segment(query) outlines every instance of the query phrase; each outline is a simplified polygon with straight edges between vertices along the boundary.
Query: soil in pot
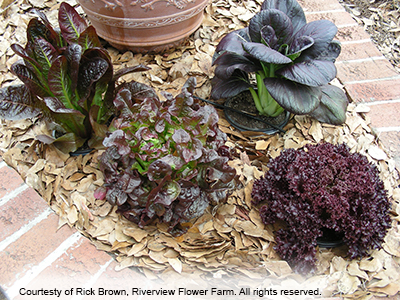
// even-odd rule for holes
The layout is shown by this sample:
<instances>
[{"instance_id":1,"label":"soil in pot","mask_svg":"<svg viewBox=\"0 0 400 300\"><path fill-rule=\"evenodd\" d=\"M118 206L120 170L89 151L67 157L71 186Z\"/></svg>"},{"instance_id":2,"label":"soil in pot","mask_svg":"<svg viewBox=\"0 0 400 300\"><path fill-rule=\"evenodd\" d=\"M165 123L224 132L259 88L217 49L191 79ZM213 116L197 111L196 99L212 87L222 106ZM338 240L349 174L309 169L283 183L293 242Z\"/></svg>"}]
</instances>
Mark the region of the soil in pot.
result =
<instances>
[{"instance_id":1,"label":"soil in pot","mask_svg":"<svg viewBox=\"0 0 400 300\"><path fill-rule=\"evenodd\" d=\"M225 101L224 106L232 108L246 113L254 116L257 118L255 119L239 113L228 109L224 109L225 116L229 123L237 129L241 131L251 131L262 132L268 134L275 134L276 132L283 131L283 127L288 123L291 114L289 112L285 112L276 117L261 116L258 112L253 99L249 91L245 91L231 98L229 98ZM258 120L256 119L261 119L262 121Z\"/></svg>"}]
</instances>

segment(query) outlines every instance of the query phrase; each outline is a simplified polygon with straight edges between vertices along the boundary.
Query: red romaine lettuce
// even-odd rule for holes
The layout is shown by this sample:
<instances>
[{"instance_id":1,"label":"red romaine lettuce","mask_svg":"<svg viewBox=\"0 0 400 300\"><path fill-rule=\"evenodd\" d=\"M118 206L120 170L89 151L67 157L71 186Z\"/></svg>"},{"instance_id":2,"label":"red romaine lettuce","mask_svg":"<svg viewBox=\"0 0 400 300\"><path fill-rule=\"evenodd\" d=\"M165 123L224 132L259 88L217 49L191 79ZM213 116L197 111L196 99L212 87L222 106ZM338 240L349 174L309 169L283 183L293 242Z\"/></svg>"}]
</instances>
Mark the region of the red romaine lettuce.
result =
<instances>
[{"instance_id":1,"label":"red romaine lettuce","mask_svg":"<svg viewBox=\"0 0 400 300\"><path fill-rule=\"evenodd\" d=\"M342 124L345 120L348 101L343 91L337 87L328 84L336 77L336 68L334 63L341 50L339 42L333 40L337 31L336 27L331 21L321 20L307 23L303 10L296 0L265 0L260 11L250 21L248 27L228 33L220 42L217 47L213 59L213 64L216 65L212 91L212 97L216 99L232 97L246 90L250 90L259 113L273 117L277 116L286 110L294 114L308 114L323 122L334 124ZM255 75L256 85L251 80L251 75Z\"/></svg>"},{"instance_id":2,"label":"red romaine lettuce","mask_svg":"<svg viewBox=\"0 0 400 300\"><path fill-rule=\"evenodd\" d=\"M304 273L312 271L315 267L317 240L322 237L324 232L330 232L343 237L343 241L348 247L348 256L353 259L365 256L372 249L379 249L391 224L389 213L391 205L382 181L380 180L378 168L368 161L366 157L358 153L350 153L348 147L344 144L336 146L328 143L313 145L307 145L298 150L290 149L285 150L276 158L269 162L269 170L263 177L255 182L252 190L253 204L257 205L261 203L260 216L265 224L273 224L277 222L283 222L282 228L276 231L276 244L275 249L282 258L286 260L299 272Z\"/></svg>"},{"instance_id":3,"label":"red romaine lettuce","mask_svg":"<svg viewBox=\"0 0 400 300\"><path fill-rule=\"evenodd\" d=\"M144 84L132 83L120 87L114 101L116 107L120 114L112 123L110 135L103 140L106 151L100 156L100 168L105 176L105 189L95 194L104 196L113 205L118 205L118 211L128 219L142 227L155 220L169 225L169 231L175 235L183 234L187 228L181 224L202 215L210 203L217 203L226 199L228 190L234 188L236 171L227 164L230 159L229 150L225 145L226 136L218 127L218 114L212 106L201 106L195 102L192 95L196 81L192 78L187 81L180 95L173 97L166 93L166 101L160 101L154 91Z\"/></svg>"},{"instance_id":4,"label":"red romaine lettuce","mask_svg":"<svg viewBox=\"0 0 400 300\"><path fill-rule=\"evenodd\" d=\"M114 91L117 79L126 73L148 70L149 68L142 66L138 66L123 70L114 74L111 59L107 51L102 46L94 28L87 25L81 16L68 4L64 2L60 6L58 15L59 29L54 29L43 12L35 11L38 16L30 21L27 28L27 43L25 47L15 44L11 45L14 52L20 56L23 60L12 64L11 71L25 84L2 88L0 92L0 117L6 119L17 119L33 117L42 114L47 120L56 124L61 136L37 136L40 141L47 143L52 143L65 152L74 151L88 141L88 146L96 148L101 147L107 128L106 124L114 113L113 106Z\"/></svg>"}]
</instances>

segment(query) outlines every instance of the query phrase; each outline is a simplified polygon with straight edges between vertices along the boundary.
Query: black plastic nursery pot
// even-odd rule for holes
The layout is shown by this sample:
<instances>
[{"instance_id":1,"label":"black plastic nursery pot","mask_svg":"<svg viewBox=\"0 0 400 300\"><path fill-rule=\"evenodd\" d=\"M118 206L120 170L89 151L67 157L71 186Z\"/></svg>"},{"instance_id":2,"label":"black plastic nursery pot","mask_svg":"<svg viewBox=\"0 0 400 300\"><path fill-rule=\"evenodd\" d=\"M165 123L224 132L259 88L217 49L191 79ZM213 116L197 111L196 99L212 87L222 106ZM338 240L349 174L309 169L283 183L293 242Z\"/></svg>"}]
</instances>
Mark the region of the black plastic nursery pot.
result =
<instances>
[{"instance_id":1,"label":"black plastic nursery pot","mask_svg":"<svg viewBox=\"0 0 400 300\"><path fill-rule=\"evenodd\" d=\"M81 155L86 155L90 153L95 149L91 148L88 148L84 147L82 148L78 148L76 151L68 153L71 154L69 155L75 157Z\"/></svg>"},{"instance_id":2,"label":"black plastic nursery pot","mask_svg":"<svg viewBox=\"0 0 400 300\"><path fill-rule=\"evenodd\" d=\"M254 103L254 101L249 91L245 91L235 96L227 99L224 103L224 113L227 120L232 126L241 131L249 131L260 132L271 135L280 132L284 132L283 128L288 122L291 116L291 113L286 111L276 117L271 117L259 115L258 111ZM245 113L244 115L236 111L241 111Z\"/></svg>"},{"instance_id":3,"label":"black plastic nursery pot","mask_svg":"<svg viewBox=\"0 0 400 300\"><path fill-rule=\"evenodd\" d=\"M0 285L0 300L9 300L9 298L6 293Z\"/></svg>"},{"instance_id":4,"label":"black plastic nursery pot","mask_svg":"<svg viewBox=\"0 0 400 300\"><path fill-rule=\"evenodd\" d=\"M317 238L317 245L322 248L333 248L338 247L344 244L344 239L343 241L344 234L340 232L337 232L333 230L325 228L322 228L323 234L321 237Z\"/></svg>"}]
</instances>

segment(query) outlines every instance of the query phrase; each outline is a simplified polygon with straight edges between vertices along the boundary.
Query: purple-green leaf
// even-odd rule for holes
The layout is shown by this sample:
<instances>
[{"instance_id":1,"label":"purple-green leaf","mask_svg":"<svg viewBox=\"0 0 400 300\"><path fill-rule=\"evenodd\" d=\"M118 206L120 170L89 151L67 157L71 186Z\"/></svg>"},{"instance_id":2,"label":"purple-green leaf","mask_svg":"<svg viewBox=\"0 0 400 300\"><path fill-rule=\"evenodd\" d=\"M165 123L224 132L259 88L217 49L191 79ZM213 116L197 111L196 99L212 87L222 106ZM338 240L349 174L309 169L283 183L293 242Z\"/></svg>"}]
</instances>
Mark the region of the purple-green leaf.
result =
<instances>
[{"instance_id":1,"label":"purple-green leaf","mask_svg":"<svg viewBox=\"0 0 400 300\"><path fill-rule=\"evenodd\" d=\"M249 55L250 55L254 58L266 63L279 64L288 64L292 62L292 60L288 57L273 49L263 44L259 43L248 42L250 43L245 43L244 42L243 47Z\"/></svg>"},{"instance_id":2,"label":"purple-green leaf","mask_svg":"<svg viewBox=\"0 0 400 300\"><path fill-rule=\"evenodd\" d=\"M87 98L90 93L92 92L92 88L94 84L98 82L107 72L110 66L109 62L100 57L82 62L80 67L78 77L78 83L77 88L80 98L83 99Z\"/></svg>"},{"instance_id":3,"label":"purple-green leaf","mask_svg":"<svg viewBox=\"0 0 400 300\"><path fill-rule=\"evenodd\" d=\"M34 117L38 116L42 110L43 105L37 97L31 94L31 93L27 87L23 85L15 85L6 87L0 89L0 118L5 119L12 120L16 120Z\"/></svg>"},{"instance_id":4,"label":"purple-green leaf","mask_svg":"<svg viewBox=\"0 0 400 300\"><path fill-rule=\"evenodd\" d=\"M325 60L308 60L310 61L299 62L284 68L278 71L277 73L290 80L301 84L315 87L327 84L331 81L336 77L336 67L332 61Z\"/></svg>"},{"instance_id":5,"label":"purple-green leaf","mask_svg":"<svg viewBox=\"0 0 400 300\"><path fill-rule=\"evenodd\" d=\"M305 50L311 47L314 43L314 41L312 37L306 36L299 36L301 37L297 37L290 45L289 52L289 54L296 54L300 53Z\"/></svg>"},{"instance_id":6,"label":"purple-green leaf","mask_svg":"<svg viewBox=\"0 0 400 300\"><path fill-rule=\"evenodd\" d=\"M27 37L28 43L34 43L36 39L41 38L43 38L49 42L54 45L58 45L59 41L59 36L49 23L44 24L37 18L35 18L30 20L28 24L27 31Z\"/></svg>"},{"instance_id":7,"label":"purple-green leaf","mask_svg":"<svg viewBox=\"0 0 400 300\"><path fill-rule=\"evenodd\" d=\"M268 46L273 49L274 49L277 47L278 41L278 37L277 37L274 29L269 25L265 25L265 26L261 28L261 33L262 43Z\"/></svg>"},{"instance_id":8,"label":"purple-green leaf","mask_svg":"<svg viewBox=\"0 0 400 300\"><path fill-rule=\"evenodd\" d=\"M313 46L304 51L302 56L306 58L314 59L320 56L326 49L332 41L335 36L337 32L337 28L333 22L326 20L316 20L318 21L313 21L305 25L294 35L293 40L295 40L303 36L308 36L314 40Z\"/></svg>"},{"instance_id":9,"label":"purple-green leaf","mask_svg":"<svg viewBox=\"0 0 400 300\"><path fill-rule=\"evenodd\" d=\"M346 120L346 112L348 101L346 94L339 88L335 86L331 85L326 85L321 87L322 95L320 105L309 115L321 122L325 122L331 124L338 125L343 124Z\"/></svg>"},{"instance_id":10,"label":"purple-green leaf","mask_svg":"<svg viewBox=\"0 0 400 300\"><path fill-rule=\"evenodd\" d=\"M11 47L12 50L18 55L23 58L24 61L26 65L29 64L33 67L32 68L38 69L41 67L38 63L33 57L29 56L28 52L21 46L17 44L12 44Z\"/></svg>"},{"instance_id":11,"label":"purple-green leaf","mask_svg":"<svg viewBox=\"0 0 400 300\"><path fill-rule=\"evenodd\" d=\"M72 43L78 43L81 35L86 29L88 27L85 21L76 11L72 6L65 2L60 5L59 11L58 18L62 36L67 42Z\"/></svg>"},{"instance_id":12,"label":"purple-green leaf","mask_svg":"<svg viewBox=\"0 0 400 300\"><path fill-rule=\"evenodd\" d=\"M245 56L230 52L225 52L216 59L215 63L216 67L214 73L215 71L216 76L222 79L227 79L232 76L233 73L237 70L241 70L245 72L255 72L263 69L262 67L251 60ZM248 43L244 44L245 45Z\"/></svg>"},{"instance_id":13,"label":"purple-green leaf","mask_svg":"<svg viewBox=\"0 0 400 300\"><path fill-rule=\"evenodd\" d=\"M302 8L297 1L293 0L267 0L262 3L261 10L276 9L281 11L289 17L292 23L293 27L293 32L296 32L302 27L306 24L306 18L304 12Z\"/></svg>"},{"instance_id":14,"label":"purple-green leaf","mask_svg":"<svg viewBox=\"0 0 400 300\"><path fill-rule=\"evenodd\" d=\"M293 33L293 27L289 17L282 12L278 10L274 9L270 9L266 10L263 10L255 15L250 21L249 26L249 34L252 42L257 43L262 43L262 29L266 26L272 27L278 40L276 44L280 45L288 43Z\"/></svg>"},{"instance_id":15,"label":"purple-green leaf","mask_svg":"<svg viewBox=\"0 0 400 300\"><path fill-rule=\"evenodd\" d=\"M219 55L226 51L231 52L233 52L241 55L245 55L247 53L243 50L242 43L246 42L250 42L251 40L248 34L248 28L243 28L245 29L240 29L229 33L225 36L222 39L218 45L216 49L215 53L213 57L213 62L217 59Z\"/></svg>"},{"instance_id":16,"label":"purple-green leaf","mask_svg":"<svg viewBox=\"0 0 400 300\"><path fill-rule=\"evenodd\" d=\"M59 56L53 63L49 71L48 77L48 81L49 87L51 91L54 95L56 97L64 104L66 108L73 109L77 109L75 102L75 96L74 91L71 90L71 81L68 75L69 73L69 68L67 58L64 56Z\"/></svg>"},{"instance_id":17,"label":"purple-green leaf","mask_svg":"<svg viewBox=\"0 0 400 300\"><path fill-rule=\"evenodd\" d=\"M83 51L82 47L77 44L70 44L66 49L64 53L66 57L69 64L71 83L71 90L75 91L78 85L79 68L83 52Z\"/></svg>"},{"instance_id":18,"label":"purple-green leaf","mask_svg":"<svg viewBox=\"0 0 400 300\"><path fill-rule=\"evenodd\" d=\"M84 50L92 48L98 48L102 47L102 45L98 37L95 29L93 26L89 26L82 32L80 34L77 42Z\"/></svg>"},{"instance_id":19,"label":"purple-green leaf","mask_svg":"<svg viewBox=\"0 0 400 300\"><path fill-rule=\"evenodd\" d=\"M298 84L294 82L284 79L272 78L267 78L263 80L268 91L275 100L286 110L292 113L300 115L307 114L311 112L316 109L319 104L322 93L319 87L314 87Z\"/></svg>"},{"instance_id":20,"label":"purple-green leaf","mask_svg":"<svg viewBox=\"0 0 400 300\"><path fill-rule=\"evenodd\" d=\"M14 74L29 88L32 93L40 97L47 97L52 95L46 84L42 84L42 83L32 69L29 68L23 64L17 62L13 64L11 68L11 72Z\"/></svg>"},{"instance_id":21,"label":"purple-green leaf","mask_svg":"<svg viewBox=\"0 0 400 300\"><path fill-rule=\"evenodd\" d=\"M40 135L36 136L37 139L43 143L48 144L52 144L57 148L61 150L66 153L74 152L75 151L85 143L86 139L83 138L74 134L74 133L70 132L63 135L61 137L55 138L45 135Z\"/></svg>"},{"instance_id":22,"label":"purple-green leaf","mask_svg":"<svg viewBox=\"0 0 400 300\"><path fill-rule=\"evenodd\" d=\"M60 99L55 97L48 97L43 99L47 106L52 112L52 117L56 122L56 123L61 125L70 132L74 133L74 134L83 138L87 137L88 135L86 122L90 122L89 121L84 114L77 110L65 107L64 103L62 103Z\"/></svg>"},{"instance_id":23,"label":"purple-green leaf","mask_svg":"<svg viewBox=\"0 0 400 300\"><path fill-rule=\"evenodd\" d=\"M40 71L46 76L52 64L60 54L58 52L53 45L44 39L43 38L39 38L34 41L33 45L37 64L41 67Z\"/></svg>"},{"instance_id":24,"label":"purple-green leaf","mask_svg":"<svg viewBox=\"0 0 400 300\"><path fill-rule=\"evenodd\" d=\"M213 78L213 88L210 96L214 99L225 99L236 95L248 89L251 85L248 78L248 75L240 70L236 70L232 76L227 80L223 80L216 77Z\"/></svg>"},{"instance_id":25,"label":"purple-green leaf","mask_svg":"<svg viewBox=\"0 0 400 300\"><path fill-rule=\"evenodd\" d=\"M171 168L170 164L169 164L162 160L158 159L150 164L148 170L147 175L149 179L150 180L156 182L160 184L163 179L167 176L171 176L172 172L172 168Z\"/></svg>"}]
</instances>

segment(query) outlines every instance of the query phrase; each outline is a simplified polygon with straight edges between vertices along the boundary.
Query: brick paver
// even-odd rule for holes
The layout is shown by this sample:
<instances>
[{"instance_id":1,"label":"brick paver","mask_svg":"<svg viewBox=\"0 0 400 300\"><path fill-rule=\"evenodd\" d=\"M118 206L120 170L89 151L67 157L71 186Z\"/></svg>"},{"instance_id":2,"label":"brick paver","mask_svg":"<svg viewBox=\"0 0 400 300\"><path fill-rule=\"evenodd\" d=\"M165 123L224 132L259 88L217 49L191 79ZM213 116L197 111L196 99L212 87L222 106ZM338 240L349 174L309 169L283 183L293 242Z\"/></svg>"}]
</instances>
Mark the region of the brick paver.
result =
<instances>
[{"instance_id":1,"label":"brick paver","mask_svg":"<svg viewBox=\"0 0 400 300\"><path fill-rule=\"evenodd\" d=\"M0 228L3 228L0 232L0 241L3 241L19 230L24 226L26 226L32 221L36 218L40 216L42 212L48 209L48 205L33 189L27 188L27 189L18 194L9 201L2 206L0 212Z\"/></svg>"},{"instance_id":2,"label":"brick paver","mask_svg":"<svg viewBox=\"0 0 400 300\"><path fill-rule=\"evenodd\" d=\"M13 191L17 188L20 188L24 183L19 174L15 172L2 161L0 164L1 165L0 170L0 200L1 198L4 203L6 201L2 198L7 194Z\"/></svg>"},{"instance_id":3,"label":"brick paver","mask_svg":"<svg viewBox=\"0 0 400 300\"><path fill-rule=\"evenodd\" d=\"M58 218L49 208L46 202L32 189L27 187L18 174L0 159L0 243L0 283L15 300L26 299L123 299L128 297L94 297L81 295L65 296L65 291L74 288L97 289L102 287L109 288L127 288L126 282L133 286L147 288L151 285L144 275L132 269L125 269L118 272L114 270L116 263L110 255L102 251L98 251L86 238L67 226L58 229ZM372 109L368 115L379 137L392 152L398 166L400 165L400 122L398 116L400 112L400 76L372 43L368 34L359 26L336 0L299 0L304 9L308 20L329 19L339 27L337 38L342 42L342 52L337 61L338 77L352 101L366 103ZM36 297L19 295L21 289L39 289L43 287L63 289L62 297Z\"/></svg>"}]
</instances>

